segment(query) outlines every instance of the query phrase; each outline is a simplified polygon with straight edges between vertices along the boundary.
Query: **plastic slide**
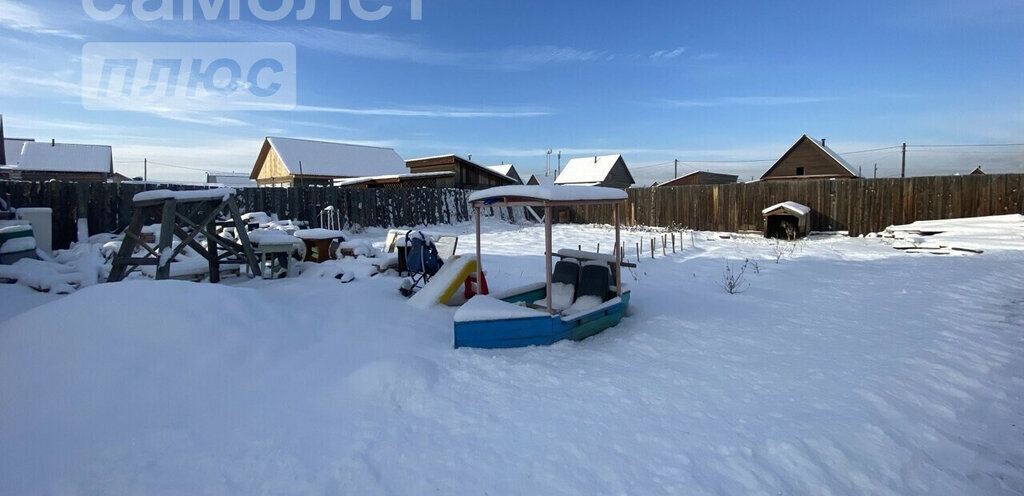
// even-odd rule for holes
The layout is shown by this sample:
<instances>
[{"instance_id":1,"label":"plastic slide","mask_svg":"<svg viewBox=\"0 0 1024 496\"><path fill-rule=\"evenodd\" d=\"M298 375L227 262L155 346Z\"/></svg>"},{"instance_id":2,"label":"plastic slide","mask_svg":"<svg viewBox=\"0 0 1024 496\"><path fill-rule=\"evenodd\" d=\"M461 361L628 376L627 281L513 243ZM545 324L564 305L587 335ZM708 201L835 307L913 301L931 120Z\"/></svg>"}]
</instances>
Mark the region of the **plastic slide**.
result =
<instances>
[{"instance_id":1,"label":"plastic slide","mask_svg":"<svg viewBox=\"0 0 1024 496\"><path fill-rule=\"evenodd\" d=\"M439 303L443 304L450 300L459 289L463 287L464 280L477 269L477 261L475 256L456 256L446 262L442 268L432 277L426 285L409 299L409 303L420 308L427 308L432 305Z\"/></svg>"}]
</instances>

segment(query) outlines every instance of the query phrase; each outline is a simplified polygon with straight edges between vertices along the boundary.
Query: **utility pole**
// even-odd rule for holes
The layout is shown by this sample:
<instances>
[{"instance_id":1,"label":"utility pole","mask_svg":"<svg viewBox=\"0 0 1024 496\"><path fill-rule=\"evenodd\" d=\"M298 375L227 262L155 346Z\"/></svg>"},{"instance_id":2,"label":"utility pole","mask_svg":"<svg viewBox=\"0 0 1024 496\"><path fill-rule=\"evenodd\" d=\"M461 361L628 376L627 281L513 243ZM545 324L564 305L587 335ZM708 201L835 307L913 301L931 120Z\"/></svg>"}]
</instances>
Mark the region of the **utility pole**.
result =
<instances>
[{"instance_id":1,"label":"utility pole","mask_svg":"<svg viewBox=\"0 0 1024 496\"><path fill-rule=\"evenodd\" d=\"M678 167L679 161L680 160L676 159L674 161L674 178L678 178L679 177L678 172Z\"/></svg>"},{"instance_id":2,"label":"utility pole","mask_svg":"<svg viewBox=\"0 0 1024 496\"><path fill-rule=\"evenodd\" d=\"M552 153L552 149L548 149L546 152L546 168L545 175L546 177L550 176L550 157Z\"/></svg>"},{"instance_id":3,"label":"utility pole","mask_svg":"<svg viewBox=\"0 0 1024 496\"><path fill-rule=\"evenodd\" d=\"M901 178L905 178L906 162L906 158L907 144L904 142L902 145L902 157L901 174Z\"/></svg>"},{"instance_id":4,"label":"utility pole","mask_svg":"<svg viewBox=\"0 0 1024 496\"><path fill-rule=\"evenodd\" d=\"M560 149L557 153L558 162L558 166L556 170L556 177L561 174L560 173L561 156L561 152Z\"/></svg>"},{"instance_id":5,"label":"utility pole","mask_svg":"<svg viewBox=\"0 0 1024 496\"><path fill-rule=\"evenodd\" d=\"M876 162L874 165L874 173L873 178L877 178L877 176L878 166Z\"/></svg>"},{"instance_id":6,"label":"utility pole","mask_svg":"<svg viewBox=\"0 0 1024 496\"><path fill-rule=\"evenodd\" d=\"M144 181L148 181L148 158L144 158Z\"/></svg>"}]
</instances>

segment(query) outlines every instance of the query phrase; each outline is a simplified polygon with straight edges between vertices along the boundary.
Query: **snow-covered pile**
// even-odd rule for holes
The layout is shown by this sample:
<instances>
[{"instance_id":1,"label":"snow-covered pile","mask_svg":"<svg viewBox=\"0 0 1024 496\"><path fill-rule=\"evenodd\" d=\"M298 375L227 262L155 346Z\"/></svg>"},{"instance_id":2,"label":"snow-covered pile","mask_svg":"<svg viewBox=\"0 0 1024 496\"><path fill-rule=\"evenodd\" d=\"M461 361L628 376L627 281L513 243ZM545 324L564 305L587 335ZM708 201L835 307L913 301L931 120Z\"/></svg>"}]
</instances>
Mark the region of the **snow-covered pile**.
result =
<instances>
[{"instance_id":1,"label":"snow-covered pile","mask_svg":"<svg viewBox=\"0 0 1024 496\"><path fill-rule=\"evenodd\" d=\"M452 350L453 308L408 306L396 290L397 277L376 276L345 285L330 277L265 280L228 279L225 285L138 281L93 286L18 315L6 314L8 301L31 307L24 287L0 284L0 420L0 494L668 494L995 495L1024 493L1024 394L1024 301L1024 252L984 246L985 254L969 257L907 257L875 238L811 237L776 258L777 243L751 236L688 235L685 252L643 259L623 275L632 288L631 312L620 325L582 342L513 350ZM510 230L490 224L484 238L482 263L494 292L543 279L543 227ZM560 225L554 228L555 248L613 244L611 229ZM751 261L746 292L730 295L720 289L725 262ZM632 230L623 239L630 246L651 234ZM471 237L458 246L464 255L475 251Z\"/></svg>"},{"instance_id":2,"label":"snow-covered pile","mask_svg":"<svg viewBox=\"0 0 1024 496\"><path fill-rule=\"evenodd\" d=\"M880 236L898 240L893 246L898 249L917 250L935 253L975 253L990 249L1011 249L1024 250L1024 215L1012 214L997 216L940 220L919 221L909 224L888 227Z\"/></svg>"}]
</instances>

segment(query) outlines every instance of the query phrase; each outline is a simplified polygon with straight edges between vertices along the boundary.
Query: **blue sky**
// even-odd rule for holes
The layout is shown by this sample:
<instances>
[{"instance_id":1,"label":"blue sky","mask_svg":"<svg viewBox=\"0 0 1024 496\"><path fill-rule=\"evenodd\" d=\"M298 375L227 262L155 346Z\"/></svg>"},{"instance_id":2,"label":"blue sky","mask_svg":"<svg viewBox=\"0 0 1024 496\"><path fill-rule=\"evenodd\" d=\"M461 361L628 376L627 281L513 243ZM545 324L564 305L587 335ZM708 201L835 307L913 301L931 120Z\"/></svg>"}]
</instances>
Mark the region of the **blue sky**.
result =
<instances>
[{"instance_id":1,"label":"blue sky","mask_svg":"<svg viewBox=\"0 0 1024 496\"><path fill-rule=\"evenodd\" d=\"M546 149L562 150L563 162L576 156L622 152L640 184L673 177L673 159L681 159L680 174L698 169L757 177L803 133L825 139L840 154L910 143L909 175L951 174L982 165L987 171L1024 173L1024 146L928 148L915 145L1024 143L1024 3L1017 0L937 1L775 2L422 0L422 20L411 20L410 0L363 0L367 10L386 4L394 9L383 21L359 20L346 6L341 20L328 19L328 0L320 0L312 20L259 21L243 4L242 19L142 21L128 13L110 22L88 17L81 1L0 0L0 107L8 136L114 145L115 171L141 176L143 157L153 162L150 178L203 180L200 170L249 171L266 134L391 146L406 158L455 152L482 164L515 163L521 173L544 172ZM82 47L87 42L287 42L297 46L297 108L290 111L188 111L171 108L137 108L132 111L86 111L80 97ZM870 177L877 162L880 176L899 175L898 149L844 155ZM129 0L89 0L102 10ZM274 9L282 0L262 0L265 8Z\"/></svg>"}]
</instances>

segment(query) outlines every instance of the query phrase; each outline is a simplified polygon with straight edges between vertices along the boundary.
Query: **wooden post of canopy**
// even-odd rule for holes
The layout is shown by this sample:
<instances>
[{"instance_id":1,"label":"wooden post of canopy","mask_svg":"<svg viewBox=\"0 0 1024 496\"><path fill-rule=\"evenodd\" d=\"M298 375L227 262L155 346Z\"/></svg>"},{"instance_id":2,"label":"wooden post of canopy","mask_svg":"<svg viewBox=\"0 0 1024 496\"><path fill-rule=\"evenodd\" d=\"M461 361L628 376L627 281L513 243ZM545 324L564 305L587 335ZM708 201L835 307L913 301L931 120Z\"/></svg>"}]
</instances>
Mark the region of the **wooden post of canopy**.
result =
<instances>
[{"instance_id":1,"label":"wooden post of canopy","mask_svg":"<svg viewBox=\"0 0 1024 496\"><path fill-rule=\"evenodd\" d=\"M475 216L476 248L476 288L474 292L475 296L481 294L483 281L482 276L483 271L482 269L481 246L481 208L477 205L474 206Z\"/></svg>"},{"instance_id":2,"label":"wooden post of canopy","mask_svg":"<svg viewBox=\"0 0 1024 496\"><path fill-rule=\"evenodd\" d=\"M621 263L623 254L620 248L620 203L615 203L614 208L615 234L615 266L614 264L615 272L616 289L618 297L622 295L621 270Z\"/></svg>"},{"instance_id":3,"label":"wooden post of canopy","mask_svg":"<svg viewBox=\"0 0 1024 496\"><path fill-rule=\"evenodd\" d=\"M550 205L546 205L544 209L545 213L545 256L546 278L546 306L549 314L553 314L552 307L552 209Z\"/></svg>"}]
</instances>

